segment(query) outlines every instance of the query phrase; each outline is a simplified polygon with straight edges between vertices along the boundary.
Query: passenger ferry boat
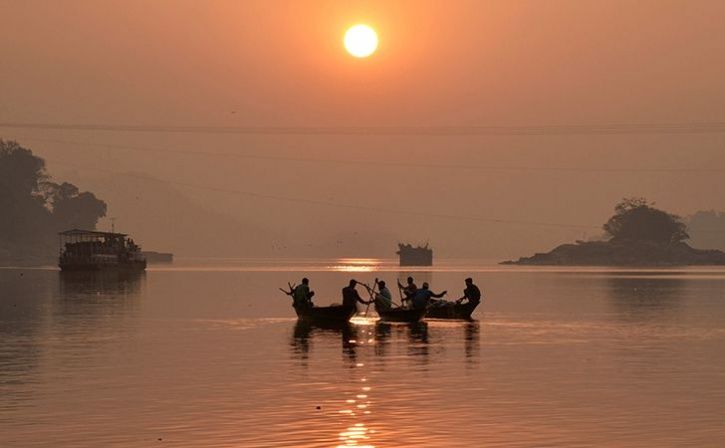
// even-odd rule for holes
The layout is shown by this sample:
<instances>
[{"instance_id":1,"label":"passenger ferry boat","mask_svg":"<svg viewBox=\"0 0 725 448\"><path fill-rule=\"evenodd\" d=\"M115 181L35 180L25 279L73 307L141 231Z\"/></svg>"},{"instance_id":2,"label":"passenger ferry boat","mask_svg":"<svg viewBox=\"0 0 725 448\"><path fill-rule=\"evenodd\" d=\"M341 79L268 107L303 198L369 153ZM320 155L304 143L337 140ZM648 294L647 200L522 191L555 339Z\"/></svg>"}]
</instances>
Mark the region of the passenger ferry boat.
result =
<instances>
[{"instance_id":1,"label":"passenger ferry boat","mask_svg":"<svg viewBox=\"0 0 725 448\"><path fill-rule=\"evenodd\" d=\"M399 256L399 266L432 266L433 262L433 250L426 245L421 247L421 246L414 247L410 244L406 244L398 243L399 250L396 252Z\"/></svg>"},{"instance_id":2,"label":"passenger ferry boat","mask_svg":"<svg viewBox=\"0 0 725 448\"><path fill-rule=\"evenodd\" d=\"M147 264L140 247L133 242L126 234L73 229L59 233L60 252L59 261L59 266L62 271L96 271L107 270L130 271L144 271Z\"/></svg>"}]
</instances>

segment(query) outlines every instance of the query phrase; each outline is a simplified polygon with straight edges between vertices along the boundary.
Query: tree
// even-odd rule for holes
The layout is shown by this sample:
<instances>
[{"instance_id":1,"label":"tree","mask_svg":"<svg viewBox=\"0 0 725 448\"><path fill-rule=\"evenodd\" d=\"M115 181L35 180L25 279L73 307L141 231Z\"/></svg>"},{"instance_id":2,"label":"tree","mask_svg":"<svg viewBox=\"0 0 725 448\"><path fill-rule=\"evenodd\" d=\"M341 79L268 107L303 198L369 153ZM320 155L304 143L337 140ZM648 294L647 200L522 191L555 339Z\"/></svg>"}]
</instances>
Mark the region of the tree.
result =
<instances>
[{"instance_id":1,"label":"tree","mask_svg":"<svg viewBox=\"0 0 725 448\"><path fill-rule=\"evenodd\" d=\"M31 150L20 146L17 142L0 140L0 255L15 260L49 258L56 252L56 232L74 227L94 229L99 218L105 216L107 204L88 192L80 192L77 187L69 183L58 184L51 181L45 169L45 163L43 159L33 155Z\"/></svg>"},{"instance_id":2,"label":"tree","mask_svg":"<svg viewBox=\"0 0 725 448\"><path fill-rule=\"evenodd\" d=\"M0 140L0 238L21 243L28 239L30 234L34 234L46 227L50 219L50 211L46 208L42 190L42 184L47 178L44 161L37 157L33 156L31 151L22 147L13 141L6 141Z\"/></svg>"},{"instance_id":3,"label":"tree","mask_svg":"<svg viewBox=\"0 0 725 448\"><path fill-rule=\"evenodd\" d=\"M650 203L644 198L625 198L615 206L615 213L603 227L606 233L610 236L612 241L640 241L667 244L679 242L689 239L686 225L679 216L654 208L654 203Z\"/></svg>"},{"instance_id":4,"label":"tree","mask_svg":"<svg viewBox=\"0 0 725 448\"><path fill-rule=\"evenodd\" d=\"M46 188L48 203L52 209L52 215L54 219L57 230L65 230L70 228L93 229L95 228L99 218L105 216L107 207L105 202L97 199L93 193L87 192L80 192L75 185L65 182L59 185L51 182L46 182Z\"/></svg>"}]
</instances>

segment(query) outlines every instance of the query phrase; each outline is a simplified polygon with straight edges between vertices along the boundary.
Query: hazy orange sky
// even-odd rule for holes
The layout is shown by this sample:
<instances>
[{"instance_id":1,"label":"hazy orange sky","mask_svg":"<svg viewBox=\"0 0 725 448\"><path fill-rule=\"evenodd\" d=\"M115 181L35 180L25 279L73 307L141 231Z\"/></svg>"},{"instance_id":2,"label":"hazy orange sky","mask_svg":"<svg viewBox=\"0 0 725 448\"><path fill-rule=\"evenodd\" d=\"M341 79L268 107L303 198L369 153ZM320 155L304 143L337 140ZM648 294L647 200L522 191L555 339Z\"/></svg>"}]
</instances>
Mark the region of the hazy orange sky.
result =
<instances>
[{"instance_id":1,"label":"hazy orange sky","mask_svg":"<svg viewBox=\"0 0 725 448\"><path fill-rule=\"evenodd\" d=\"M725 60L724 2L718 1L452 1L391 1L371 2L339 1L55 1L4 1L0 7L5 21L2 44L3 118L18 121L249 124L512 124L688 121L723 119ZM360 61L348 56L341 46L345 28L359 21L371 24L380 33L380 51L372 58Z\"/></svg>"},{"instance_id":2,"label":"hazy orange sky","mask_svg":"<svg viewBox=\"0 0 725 448\"><path fill-rule=\"evenodd\" d=\"M61 1L0 1L3 31L0 43L0 122L240 126L494 125L683 123L725 122L725 2L700 0L602 1L202 1ZM15 138L49 160L51 170L110 200L109 213L145 240L183 251L183 234L168 238L161 225L144 227L144 216L158 212L160 205L128 192L89 166L208 186L377 207L528 221L599 225L622 195L644 195L675 212L686 214L705 208L725 209L725 186L717 172L596 172L591 168L725 168L725 138L719 132L705 135L419 136L269 136L59 131L0 128L2 138ZM292 240L319 242L337 239L336 232L348 234L345 250L361 255L375 238L384 248L397 238L428 239L450 255L512 256L597 232L590 230L405 217L218 193L175 185L176 189L200 206L267 227ZM91 145L108 144L255 155L377 161L381 166L315 163L111 149ZM341 45L345 28L361 21L377 29L381 46L372 58L361 60L348 56ZM470 170L396 166L405 161L434 165L447 164L528 168L515 170ZM297 217L292 224L284 214L289 211Z\"/></svg>"}]
</instances>

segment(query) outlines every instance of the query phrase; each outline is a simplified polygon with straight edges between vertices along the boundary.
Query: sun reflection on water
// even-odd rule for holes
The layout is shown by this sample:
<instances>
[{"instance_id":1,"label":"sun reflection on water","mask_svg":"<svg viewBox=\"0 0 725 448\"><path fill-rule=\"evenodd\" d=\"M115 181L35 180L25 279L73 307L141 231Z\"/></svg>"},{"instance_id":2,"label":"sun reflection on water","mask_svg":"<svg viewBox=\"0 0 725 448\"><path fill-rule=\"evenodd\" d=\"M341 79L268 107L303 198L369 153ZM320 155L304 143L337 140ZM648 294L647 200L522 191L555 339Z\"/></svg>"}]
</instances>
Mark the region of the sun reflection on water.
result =
<instances>
[{"instance_id":1,"label":"sun reflection on water","mask_svg":"<svg viewBox=\"0 0 725 448\"><path fill-rule=\"evenodd\" d=\"M350 323L356 326L363 327L367 327L375 325L378 322L379 318L375 317L354 316L350 319ZM370 338L367 339L370 340Z\"/></svg>"},{"instance_id":2,"label":"sun reflection on water","mask_svg":"<svg viewBox=\"0 0 725 448\"><path fill-rule=\"evenodd\" d=\"M391 324L380 321L377 315L367 316L363 313L346 324L339 326L314 325L298 322L295 326L291 343L293 359L304 360L303 366L316 362L307 355L316 348L318 352L329 349L342 354L341 362L345 369L342 373L326 380L325 390L331 407L325 407L326 426L313 429L305 426L305 431L314 431L318 440L324 440L324 446L335 447L361 447L400 446L390 444L394 439L395 443L408 438L404 430L390 424L390 419L400 415L400 403L392 403L388 400L377 401L375 392L390 383L390 378L380 375L389 361L398 357L401 352L413 368L427 370L430 358L436 353L431 349L428 323L406 324ZM451 324L445 323L434 323L441 329L465 330L465 354L467 361L475 362L476 344L472 341L479 338L476 324ZM403 343L398 348L391 341L397 341ZM318 344L311 342L315 337Z\"/></svg>"},{"instance_id":3,"label":"sun reflection on water","mask_svg":"<svg viewBox=\"0 0 725 448\"><path fill-rule=\"evenodd\" d=\"M382 264L382 261L378 259L368 258L341 258L336 261L334 265L328 266L329 269L336 272L373 272L378 270Z\"/></svg>"},{"instance_id":4,"label":"sun reflection on water","mask_svg":"<svg viewBox=\"0 0 725 448\"><path fill-rule=\"evenodd\" d=\"M370 428L364 419L369 419L371 414L370 407L373 401L370 399L372 388L368 382L364 362L357 362L355 365L356 372L359 372L359 380L360 388L352 393L354 397L345 400L346 408L339 411L343 419L342 423L346 428L338 434L339 443L336 448L354 447L361 448L376 448L371 442L372 436L376 431ZM360 339L365 340L371 340L375 320L364 318L357 318L363 335ZM362 341L360 345L365 344Z\"/></svg>"}]
</instances>

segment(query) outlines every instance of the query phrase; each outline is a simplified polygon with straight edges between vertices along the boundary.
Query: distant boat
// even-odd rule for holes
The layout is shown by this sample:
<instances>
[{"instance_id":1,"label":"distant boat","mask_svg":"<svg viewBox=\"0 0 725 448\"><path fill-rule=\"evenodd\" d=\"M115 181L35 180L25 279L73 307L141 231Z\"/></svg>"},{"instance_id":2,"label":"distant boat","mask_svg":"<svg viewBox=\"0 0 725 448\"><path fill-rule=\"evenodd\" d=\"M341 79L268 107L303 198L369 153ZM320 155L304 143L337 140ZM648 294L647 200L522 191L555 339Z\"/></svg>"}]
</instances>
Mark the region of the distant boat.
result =
<instances>
[{"instance_id":1,"label":"distant boat","mask_svg":"<svg viewBox=\"0 0 725 448\"><path fill-rule=\"evenodd\" d=\"M409 244L398 243L399 250L396 252L399 256L399 266L433 266L433 252L432 248L429 248L427 242L425 246L419 246L415 247Z\"/></svg>"},{"instance_id":2,"label":"distant boat","mask_svg":"<svg viewBox=\"0 0 725 448\"><path fill-rule=\"evenodd\" d=\"M73 229L59 233L60 241L60 247L59 266L62 271L98 271L107 270L130 271L144 271L146 267L146 260L141 251L140 247L133 242L126 234Z\"/></svg>"},{"instance_id":3,"label":"distant boat","mask_svg":"<svg viewBox=\"0 0 725 448\"><path fill-rule=\"evenodd\" d=\"M173 253L169 253L152 251L143 251L142 254L145 258L147 263L151 264L160 263L173 263Z\"/></svg>"}]
</instances>

